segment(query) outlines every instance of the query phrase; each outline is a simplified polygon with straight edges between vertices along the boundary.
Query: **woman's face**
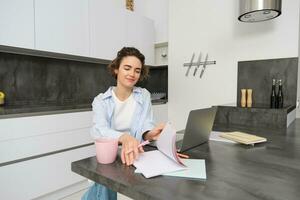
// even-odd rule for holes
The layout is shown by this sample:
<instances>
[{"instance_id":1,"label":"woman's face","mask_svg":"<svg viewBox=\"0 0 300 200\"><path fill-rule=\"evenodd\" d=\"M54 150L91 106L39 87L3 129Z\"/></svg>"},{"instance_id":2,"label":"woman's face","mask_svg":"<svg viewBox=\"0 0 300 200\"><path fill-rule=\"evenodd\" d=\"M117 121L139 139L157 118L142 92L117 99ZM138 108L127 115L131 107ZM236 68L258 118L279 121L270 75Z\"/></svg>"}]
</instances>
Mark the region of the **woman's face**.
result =
<instances>
[{"instance_id":1,"label":"woman's face","mask_svg":"<svg viewBox=\"0 0 300 200\"><path fill-rule=\"evenodd\" d=\"M142 64L139 59L134 56L127 56L122 59L120 64L119 69L116 69L115 72L117 75L117 84L121 84L124 87L129 88L133 88L134 86L138 81L140 77L141 73Z\"/></svg>"}]
</instances>

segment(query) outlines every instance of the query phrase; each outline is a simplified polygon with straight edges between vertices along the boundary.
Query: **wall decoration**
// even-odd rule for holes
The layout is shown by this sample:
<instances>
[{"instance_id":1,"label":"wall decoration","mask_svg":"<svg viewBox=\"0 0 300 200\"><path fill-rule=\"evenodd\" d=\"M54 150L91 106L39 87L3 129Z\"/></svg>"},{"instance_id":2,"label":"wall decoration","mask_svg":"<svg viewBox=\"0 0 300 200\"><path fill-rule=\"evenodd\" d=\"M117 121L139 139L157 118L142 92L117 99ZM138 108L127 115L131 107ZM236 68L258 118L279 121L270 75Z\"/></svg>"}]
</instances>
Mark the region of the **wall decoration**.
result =
<instances>
[{"instance_id":1,"label":"wall decoration","mask_svg":"<svg viewBox=\"0 0 300 200\"><path fill-rule=\"evenodd\" d=\"M201 62L202 57L202 53L200 51L200 54L199 54L197 62L194 63L193 61L195 56L195 53L193 53L191 60L189 63L184 63L183 66L188 68L187 69L185 76L188 76L190 71L193 65L194 66L195 66L193 74L193 76L195 76L197 72L201 65L203 66L199 76L201 79L203 76L207 65L211 65L216 64L216 61L208 61L208 54L206 54L204 62Z\"/></svg>"}]
</instances>

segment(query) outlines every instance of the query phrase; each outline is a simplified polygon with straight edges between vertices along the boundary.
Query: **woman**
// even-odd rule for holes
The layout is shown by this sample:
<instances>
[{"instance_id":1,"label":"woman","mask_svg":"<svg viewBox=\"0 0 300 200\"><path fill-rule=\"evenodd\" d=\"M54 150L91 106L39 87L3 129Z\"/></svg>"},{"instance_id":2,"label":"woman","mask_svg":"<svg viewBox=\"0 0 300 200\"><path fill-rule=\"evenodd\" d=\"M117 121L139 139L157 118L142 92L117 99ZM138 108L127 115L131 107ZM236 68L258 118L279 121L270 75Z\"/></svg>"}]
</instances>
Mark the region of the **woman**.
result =
<instances>
[{"instance_id":1,"label":"woman","mask_svg":"<svg viewBox=\"0 0 300 200\"><path fill-rule=\"evenodd\" d=\"M94 100L92 104L94 113L93 122L94 124L91 130L91 134L93 138L107 137L110 138L118 138L119 143L122 145L121 156L122 163L128 165L132 165L135 159L138 158L139 153L143 153L143 148L137 146L144 140L156 140L159 136L163 128L163 123L155 127L154 125L153 116L151 105L150 93L146 89L140 88L135 86L138 81L142 80L148 76L148 70L144 65L145 57L136 48L130 47L124 47L118 52L117 56L108 67L110 72L116 79L117 83L116 87L111 87L104 93L99 94ZM117 199L116 193L102 185L96 183L83 195L82 200L90 200Z\"/></svg>"}]
</instances>

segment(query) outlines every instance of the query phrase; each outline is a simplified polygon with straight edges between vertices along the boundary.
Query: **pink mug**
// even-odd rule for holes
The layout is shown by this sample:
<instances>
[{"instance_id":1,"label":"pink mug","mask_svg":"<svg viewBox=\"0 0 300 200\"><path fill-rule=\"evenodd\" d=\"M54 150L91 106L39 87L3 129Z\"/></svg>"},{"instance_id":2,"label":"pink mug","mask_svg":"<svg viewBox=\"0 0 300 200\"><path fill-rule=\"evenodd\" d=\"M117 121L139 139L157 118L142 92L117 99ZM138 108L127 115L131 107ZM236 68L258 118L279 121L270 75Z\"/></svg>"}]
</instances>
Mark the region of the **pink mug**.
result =
<instances>
[{"instance_id":1,"label":"pink mug","mask_svg":"<svg viewBox=\"0 0 300 200\"><path fill-rule=\"evenodd\" d=\"M98 162L102 164L109 164L114 162L116 158L117 154L118 146L118 139L100 138L95 141L96 151L96 157Z\"/></svg>"}]
</instances>

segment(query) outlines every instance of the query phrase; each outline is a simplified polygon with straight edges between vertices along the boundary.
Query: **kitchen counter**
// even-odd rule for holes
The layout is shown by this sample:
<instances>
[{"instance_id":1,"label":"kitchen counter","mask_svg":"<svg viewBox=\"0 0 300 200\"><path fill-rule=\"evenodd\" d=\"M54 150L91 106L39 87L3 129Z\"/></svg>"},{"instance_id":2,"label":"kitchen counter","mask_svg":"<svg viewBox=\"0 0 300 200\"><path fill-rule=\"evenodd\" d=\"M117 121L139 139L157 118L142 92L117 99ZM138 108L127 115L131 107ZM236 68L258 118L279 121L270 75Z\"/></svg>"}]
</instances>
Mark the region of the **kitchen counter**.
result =
<instances>
[{"instance_id":1,"label":"kitchen counter","mask_svg":"<svg viewBox=\"0 0 300 200\"><path fill-rule=\"evenodd\" d=\"M80 105L61 105L41 106L0 106L0 119L10 118L23 117L34 116L45 115L58 114L67 113L78 112L91 111L92 109L91 104L82 104ZM161 99L159 100L154 100L152 101L152 105L158 105L167 103L168 99Z\"/></svg>"},{"instance_id":2,"label":"kitchen counter","mask_svg":"<svg viewBox=\"0 0 300 200\"><path fill-rule=\"evenodd\" d=\"M279 110L283 110L287 112L288 113L289 113L295 109L296 107L296 105L288 105L283 108L277 108L279 109L274 108L272 109L271 110L270 105L262 104L252 104L252 107L248 108L246 107L242 107L238 105L236 104L238 103L228 103L230 104L219 105L221 108L221 106L226 107L233 107L239 109L257 110L261 109L270 110L272 112L277 112Z\"/></svg>"},{"instance_id":3,"label":"kitchen counter","mask_svg":"<svg viewBox=\"0 0 300 200\"><path fill-rule=\"evenodd\" d=\"M235 125L251 127L260 127L270 129L285 129L295 120L296 114L296 105L291 106L287 106L283 108L279 109L271 109L266 105L254 105L250 108L244 108L240 107L235 104L228 104L226 105L222 105L218 106L218 112L217 112L214 124L215 127L226 125Z\"/></svg>"},{"instance_id":4,"label":"kitchen counter","mask_svg":"<svg viewBox=\"0 0 300 200\"><path fill-rule=\"evenodd\" d=\"M207 180L192 180L181 178L160 176L148 179L144 178L141 174L134 173L135 168L123 165L118 157L116 162L106 165L98 164L95 157L88 158L78 161L72 163L72 171L94 181L102 184L114 190L134 199L205 199L209 200L222 199L227 200L241 199L245 200L262 199L283 199L296 200L300 197L300 189L300 118L290 125L288 129L284 130L273 130L257 128L245 128L227 127L223 129L227 131L238 130L260 135L267 138L269 142L255 145L254 147L237 144L214 141L210 141L187 152L190 158L205 159L206 163Z\"/></svg>"}]
</instances>

